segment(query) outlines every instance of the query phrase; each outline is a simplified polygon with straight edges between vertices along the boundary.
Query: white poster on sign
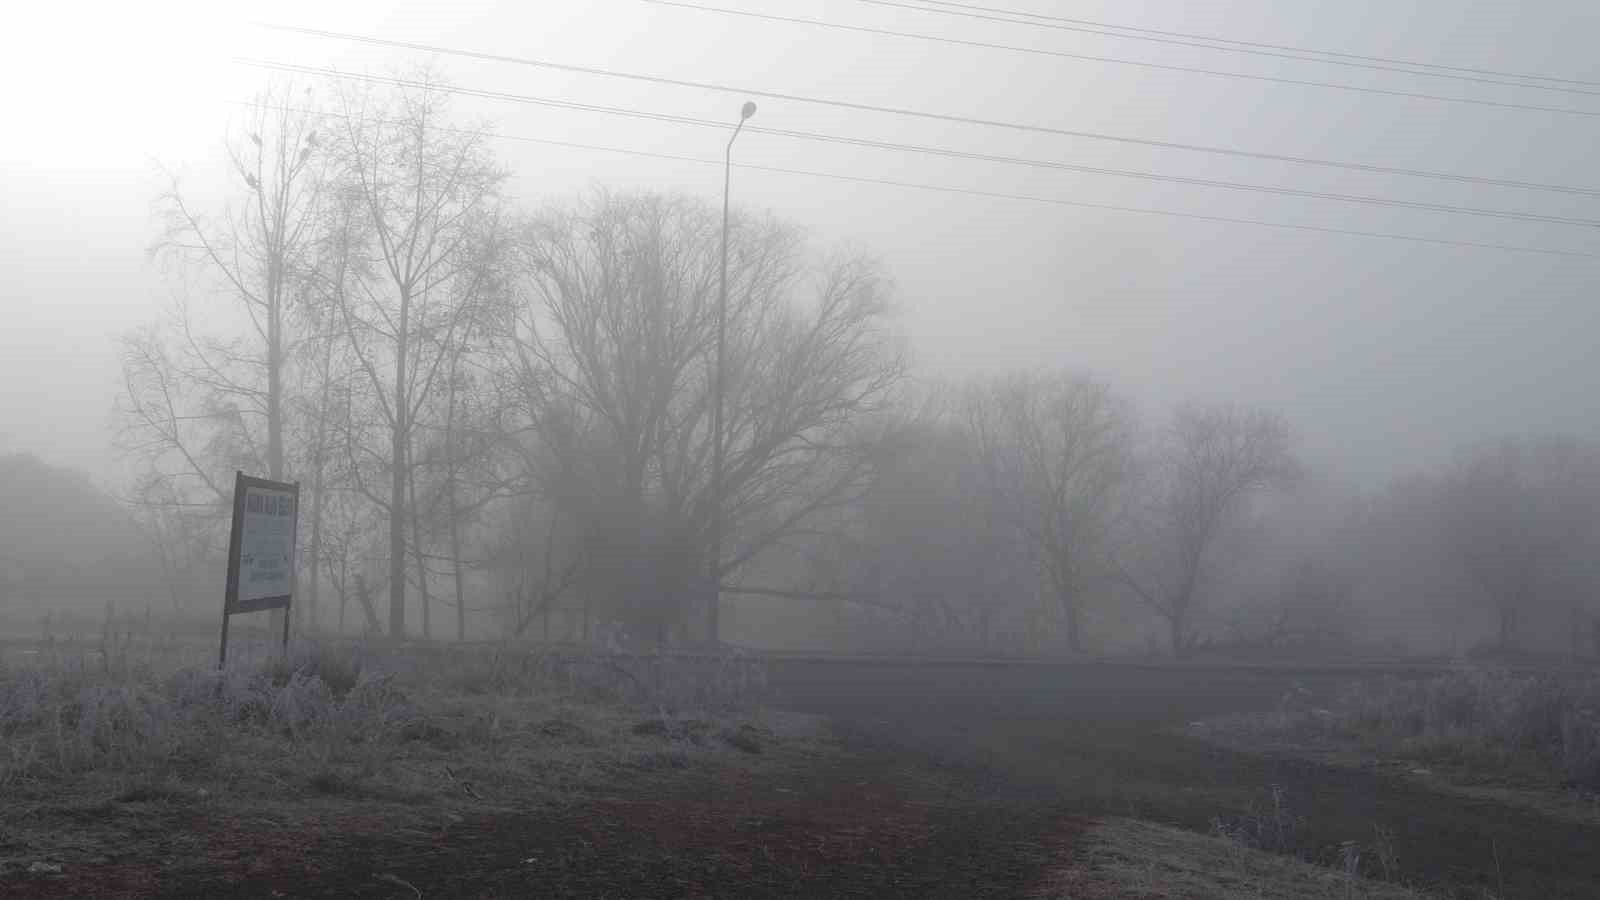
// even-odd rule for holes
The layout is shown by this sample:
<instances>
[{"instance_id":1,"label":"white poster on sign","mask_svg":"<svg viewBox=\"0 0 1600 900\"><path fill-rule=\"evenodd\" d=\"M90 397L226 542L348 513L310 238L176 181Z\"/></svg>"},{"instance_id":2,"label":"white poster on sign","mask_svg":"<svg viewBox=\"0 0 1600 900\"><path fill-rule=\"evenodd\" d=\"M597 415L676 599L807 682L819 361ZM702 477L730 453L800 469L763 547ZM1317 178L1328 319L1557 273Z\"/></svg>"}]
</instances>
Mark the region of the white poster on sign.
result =
<instances>
[{"instance_id":1,"label":"white poster on sign","mask_svg":"<svg viewBox=\"0 0 1600 900\"><path fill-rule=\"evenodd\" d=\"M293 493L247 485L242 506L239 540L238 601L247 603L254 600L289 596L293 590L293 556L295 544L296 498Z\"/></svg>"}]
</instances>

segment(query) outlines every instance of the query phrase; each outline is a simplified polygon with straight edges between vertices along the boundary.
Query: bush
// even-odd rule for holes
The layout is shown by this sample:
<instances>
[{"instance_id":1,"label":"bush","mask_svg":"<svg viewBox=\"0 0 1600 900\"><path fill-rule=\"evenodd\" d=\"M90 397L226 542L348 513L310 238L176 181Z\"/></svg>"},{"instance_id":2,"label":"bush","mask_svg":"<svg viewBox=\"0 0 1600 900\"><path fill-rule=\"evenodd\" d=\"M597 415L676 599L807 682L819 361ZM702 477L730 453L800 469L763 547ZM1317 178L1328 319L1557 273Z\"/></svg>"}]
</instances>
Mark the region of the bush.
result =
<instances>
[{"instance_id":1,"label":"bush","mask_svg":"<svg viewBox=\"0 0 1600 900\"><path fill-rule=\"evenodd\" d=\"M1331 720L1335 728L1364 738L1399 742L1426 755L1469 763L1509 765L1525 762L1560 775L1568 783L1600 789L1600 675L1519 674L1501 671L1479 670L1413 681L1393 678L1346 693Z\"/></svg>"},{"instance_id":2,"label":"bush","mask_svg":"<svg viewBox=\"0 0 1600 900\"><path fill-rule=\"evenodd\" d=\"M285 687L296 676L316 677L334 697L341 698L349 693L361 679L365 666L363 657L356 651L313 642L297 644L288 655L275 657L265 665L264 671L276 687Z\"/></svg>"},{"instance_id":3,"label":"bush","mask_svg":"<svg viewBox=\"0 0 1600 900\"><path fill-rule=\"evenodd\" d=\"M165 764L206 765L241 737L255 736L306 747L325 759L347 745L379 743L415 713L391 678L368 671L357 657L323 648L307 648L296 655L255 666L232 666L222 671L205 665L179 668L162 677L147 671L113 671L86 665L0 670L0 741L11 751L0 758L0 781L66 775L94 769L130 770Z\"/></svg>"}]
</instances>

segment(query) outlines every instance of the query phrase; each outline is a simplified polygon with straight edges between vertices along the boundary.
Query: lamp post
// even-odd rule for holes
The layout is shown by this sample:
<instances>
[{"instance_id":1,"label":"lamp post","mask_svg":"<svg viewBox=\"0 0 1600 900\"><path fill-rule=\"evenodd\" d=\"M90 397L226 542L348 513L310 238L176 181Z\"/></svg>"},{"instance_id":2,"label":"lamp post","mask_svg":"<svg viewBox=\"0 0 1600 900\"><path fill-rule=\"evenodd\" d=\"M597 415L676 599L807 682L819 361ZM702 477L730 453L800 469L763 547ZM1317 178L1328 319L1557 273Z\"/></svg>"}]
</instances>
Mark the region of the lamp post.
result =
<instances>
[{"instance_id":1,"label":"lamp post","mask_svg":"<svg viewBox=\"0 0 1600 900\"><path fill-rule=\"evenodd\" d=\"M731 180L731 153L733 145L743 126L756 112L756 103L747 101L741 108L739 120L725 148L725 161L720 273L713 395L712 521L711 552L708 564L711 592L709 616L709 639L714 644L720 642L720 586L724 521L724 456L725 341L727 292L729 200Z\"/></svg>"}]
</instances>

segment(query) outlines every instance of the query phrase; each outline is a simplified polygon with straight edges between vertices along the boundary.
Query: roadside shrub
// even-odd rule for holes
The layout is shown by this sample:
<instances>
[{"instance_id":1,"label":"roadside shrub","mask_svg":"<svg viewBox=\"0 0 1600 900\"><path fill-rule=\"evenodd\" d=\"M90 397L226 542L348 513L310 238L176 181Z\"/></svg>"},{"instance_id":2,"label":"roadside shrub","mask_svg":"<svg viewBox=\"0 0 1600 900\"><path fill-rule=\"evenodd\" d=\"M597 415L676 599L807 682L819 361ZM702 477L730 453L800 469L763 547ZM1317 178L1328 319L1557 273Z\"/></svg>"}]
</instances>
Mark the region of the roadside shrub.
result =
<instances>
[{"instance_id":1,"label":"roadside shrub","mask_svg":"<svg viewBox=\"0 0 1600 900\"><path fill-rule=\"evenodd\" d=\"M360 680L365 667L362 655L354 649L315 642L304 642L293 646L289 654L273 658L264 665L263 671L275 686L281 688L289 684L295 676L315 677L323 683L333 697L342 698L352 690Z\"/></svg>"},{"instance_id":2,"label":"roadside shrub","mask_svg":"<svg viewBox=\"0 0 1600 900\"><path fill-rule=\"evenodd\" d=\"M0 782L39 777L62 777L94 769L129 770L161 766L190 769L206 766L243 736L287 741L326 759L342 747L386 741L414 712L392 677L368 671L355 656L314 648L297 656L256 665L235 665L222 670L207 666L185 666L159 676L147 670L112 671L95 664L0 669L0 741L9 751L0 755Z\"/></svg>"},{"instance_id":3,"label":"roadside shrub","mask_svg":"<svg viewBox=\"0 0 1600 900\"><path fill-rule=\"evenodd\" d=\"M1364 739L1395 743L1426 756L1474 765L1529 765L1551 772L1574 784L1600 790L1600 675L1523 674L1490 670L1475 670L1420 680L1389 679L1359 686L1345 694L1330 718L1323 719L1335 729Z\"/></svg>"},{"instance_id":4,"label":"roadside shrub","mask_svg":"<svg viewBox=\"0 0 1600 900\"><path fill-rule=\"evenodd\" d=\"M73 699L61 707L59 724L63 735L60 746L63 756L81 765L128 764L148 756L157 755L169 745L176 716L169 700L137 684L124 686L96 684L82 688Z\"/></svg>"},{"instance_id":5,"label":"roadside shrub","mask_svg":"<svg viewBox=\"0 0 1600 900\"><path fill-rule=\"evenodd\" d=\"M323 726L334 713L335 700L332 692L318 675L295 672L272 698L269 716L273 725L281 729L290 737L301 738Z\"/></svg>"},{"instance_id":6,"label":"roadside shrub","mask_svg":"<svg viewBox=\"0 0 1600 900\"><path fill-rule=\"evenodd\" d=\"M36 670L0 671L0 736L6 736L42 721L48 708L49 692L45 674Z\"/></svg>"}]
</instances>

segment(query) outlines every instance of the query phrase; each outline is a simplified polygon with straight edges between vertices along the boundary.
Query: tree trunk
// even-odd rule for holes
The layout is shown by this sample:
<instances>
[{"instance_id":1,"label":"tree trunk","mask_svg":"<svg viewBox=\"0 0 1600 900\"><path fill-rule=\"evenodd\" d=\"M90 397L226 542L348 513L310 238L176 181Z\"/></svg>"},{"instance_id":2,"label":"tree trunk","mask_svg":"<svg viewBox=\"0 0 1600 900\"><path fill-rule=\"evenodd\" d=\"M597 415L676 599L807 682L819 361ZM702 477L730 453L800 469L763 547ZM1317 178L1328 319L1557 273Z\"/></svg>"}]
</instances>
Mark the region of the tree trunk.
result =
<instances>
[{"instance_id":1,"label":"tree trunk","mask_svg":"<svg viewBox=\"0 0 1600 900\"><path fill-rule=\"evenodd\" d=\"M389 624L390 636L397 640L405 638L405 541L408 428L406 384L408 342L409 291L402 289L398 327L396 334L396 357L391 449L392 466L389 514L389 589L390 597Z\"/></svg>"},{"instance_id":2,"label":"tree trunk","mask_svg":"<svg viewBox=\"0 0 1600 900\"><path fill-rule=\"evenodd\" d=\"M307 599L308 618L314 629L319 609L322 555L322 525L325 489L327 420L329 411L331 358L333 342L326 339L321 368L321 396L319 400L312 479L311 536L309 548L311 577Z\"/></svg>"},{"instance_id":3,"label":"tree trunk","mask_svg":"<svg viewBox=\"0 0 1600 900\"><path fill-rule=\"evenodd\" d=\"M306 618L310 628L314 630L317 626L316 622L320 597L321 548L324 472L319 450L319 455L313 479L312 496L311 529L309 548L310 563L308 567L310 579L307 595Z\"/></svg>"},{"instance_id":4,"label":"tree trunk","mask_svg":"<svg viewBox=\"0 0 1600 900\"><path fill-rule=\"evenodd\" d=\"M355 576L357 599L361 603L366 620L366 628L369 633L376 634L381 633L381 624L377 610L373 605L372 598L362 575Z\"/></svg>"},{"instance_id":5,"label":"tree trunk","mask_svg":"<svg viewBox=\"0 0 1600 900\"><path fill-rule=\"evenodd\" d=\"M1083 645L1081 614L1073 592L1069 590L1057 590L1062 613L1065 622L1068 650L1072 653L1083 653Z\"/></svg>"},{"instance_id":6,"label":"tree trunk","mask_svg":"<svg viewBox=\"0 0 1600 900\"><path fill-rule=\"evenodd\" d=\"M266 362L267 374L267 426L268 436L267 459L269 478L274 481L284 481L282 375L282 289L281 256L282 250L270 233L266 292L267 310L267 332ZM289 610L276 609L269 616L270 634L284 634L284 619ZM291 586L297 585L299 574L291 571Z\"/></svg>"},{"instance_id":7,"label":"tree trunk","mask_svg":"<svg viewBox=\"0 0 1600 900\"><path fill-rule=\"evenodd\" d=\"M1187 617L1183 611L1178 611L1169 617L1170 635L1173 655L1175 659L1184 659L1189 655L1190 644L1187 632Z\"/></svg>"},{"instance_id":8,"label":"tree trunk","mask_svg":"<svg viewBox=\"0 0 1600 900\"><path fill-rule=\"evenodd\" d=\"M431 596L423 546L423 538L420 526L420 511L416 500L415 481L415 474L413 470L407 481L408 486L411 523L413 537L413 556L418 578L423 640L431 640Z\"/></svg>"},{"instance_id":9,"label":"tree trunk","mask_svg":"<svg viewBox=\"0 0 1600 900\"><path fill-rule=\"evenodd\" d=\"M452 359L447 405L444 437L447 456L447 497L452 567L456 610L458 641L465 642L465 627L464 578L462 563L459 511L457 504L457 470L459 463L454 430L458 375L457 366L458 356Z\"/></svg>"},{"instance_id":10,"label":"tree trunk","mask_svg":"<svg viewBox=\"0 0 1600 900\"><path fill-rule=\"evenodd\" d=\"M452 514L451 529L452 561L457 621L458 642L465 642L465 625L466 621L464 595L464 575L461 562L461 547L458 527Z\"/></svg>"},{"instance_id":11,"label":"tree trunk","mask_svg":"<svg viewBox=\"0 0 1600 900\"><path fill-rule=\"evenodd\" d=\"M1081 653L1083 648L1081 614L1076 587L1066 563L1058 559L1050 568L1050 576L1065 625L1069 652Z\"/></svg>"}]
</instances>

